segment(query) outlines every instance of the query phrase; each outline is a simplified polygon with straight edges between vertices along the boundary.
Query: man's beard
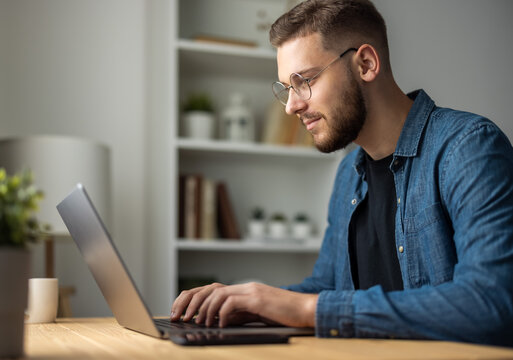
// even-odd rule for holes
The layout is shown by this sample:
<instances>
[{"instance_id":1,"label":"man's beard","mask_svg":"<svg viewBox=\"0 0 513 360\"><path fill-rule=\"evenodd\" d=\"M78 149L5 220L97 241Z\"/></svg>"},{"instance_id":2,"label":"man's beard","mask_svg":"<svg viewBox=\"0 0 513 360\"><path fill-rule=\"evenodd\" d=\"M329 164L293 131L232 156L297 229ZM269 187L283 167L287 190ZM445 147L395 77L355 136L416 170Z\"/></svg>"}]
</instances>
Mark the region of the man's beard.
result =
<instances>
[{"instance_id":1,"label":"man's beard","mask_svg":"<svg viewBox=\"0 0 513 360\"><path fill-rule=\"evenodd\" d=\"M321 139L317 139L314 135L314 143L318 150L325 153L329 153L344 148L356 139L362 128L365 122L367 113L365 103L360 85L356 81L350 73L349 79L351 79L346 91L342 97L342 101L336 105L329 120L323 113L322 117L325 121L327 125L327 134Z\"/></svg>"}]
</instances>

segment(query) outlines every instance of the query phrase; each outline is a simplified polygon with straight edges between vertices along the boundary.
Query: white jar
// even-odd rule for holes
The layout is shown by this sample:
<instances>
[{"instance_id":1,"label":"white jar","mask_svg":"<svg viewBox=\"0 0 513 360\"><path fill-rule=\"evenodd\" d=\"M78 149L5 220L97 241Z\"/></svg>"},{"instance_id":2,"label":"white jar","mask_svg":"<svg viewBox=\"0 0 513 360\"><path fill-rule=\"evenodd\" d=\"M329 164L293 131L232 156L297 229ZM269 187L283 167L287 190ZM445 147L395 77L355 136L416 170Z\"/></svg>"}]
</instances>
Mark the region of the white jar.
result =
<instances>
[{"instance_id":1,"label":"white jar","mask_svg":"<svg viewBox=\"0 0 513 360\"><path fill-rule=\"evenodd\" d=\"M230 95L228 107L221 113L221 124L223 137L227 140L241 142L249 142L254 141L255 135L255 121L252 113L247 104L245 96L240 93L234 93Z\"/></svg>"}]
</instances>

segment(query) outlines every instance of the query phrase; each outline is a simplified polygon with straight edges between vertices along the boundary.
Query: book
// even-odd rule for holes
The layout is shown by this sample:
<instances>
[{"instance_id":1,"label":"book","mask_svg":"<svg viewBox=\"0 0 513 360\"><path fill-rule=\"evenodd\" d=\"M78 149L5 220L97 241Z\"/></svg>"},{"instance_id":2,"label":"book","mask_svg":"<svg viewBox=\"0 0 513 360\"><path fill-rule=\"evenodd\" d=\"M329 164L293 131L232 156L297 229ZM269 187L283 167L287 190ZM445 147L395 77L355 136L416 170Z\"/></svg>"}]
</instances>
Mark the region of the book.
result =
<instances>
[{"instance_id":1,"label":"book","mask_svg":"<svg viewBox=\"0 0 513 360\"><path fill-rule=\"evenodd\" d=\"M213 239L217 238L217 212L216 189L216 183L213 179L204 178L202 184L202 189L201 199L202 203L200 207L201 211L200 228L200 239Z\"/></svg>"},{"instance_id":2,"label":"book","mask_svg":"<svg viewBox=\"0 0 513 360\"><path fill-rule=\"evenodd\" d=\"M264 124L262 139L263 143L278 145L290 145L313 146L313 139L310 133L306 129L296 115L289 115L286 113L283 105L277 101L274 101L271 105L267 113L266 120Z\"/></svg>"},{"instance_id":3,"label":"book","mask_svg":"<svg viewBox=\"0 0 513 360\"><path fill-rule=\"evenodd\" d=\"M287 116L285 130L284 143L287 145L293 145L297 144L297 140L299 132L300 132L301 128L305 128L304 127L300 120L296 117L291 118Z\"/></svg>"},{"instance_id":4,"label":"book","mask_svg":"<svg viewBox=\"0 0 513 360\"><path fill-rule=\"evenodd\" d=\"M217 219L219 235L221 238L230 239L235 239L239 240L241 238L235 215L227 189L227 185L223 182L219 182L216 187L217 201L217 206L218 214Z\"/></svg>"},{"instance_id":5,"label":"book","mask_svg":"<svg viewBox=\"0 0 513 360\"><path fill-rule=\"evenodd\" d=\"M184 183L184 223L183 225L184 237L189 238L200 238L201 232L201 220L200 216L201 212L201 197L202 175L186 175Z\"/></svg>"},{"instance_id":6,"label":"book","mask_svg":"<svg viewBox=\"0 0 513 360\"><path fill-rule=\"evenodd\" d=\"M271 105L268 110L266 120L264 126L262 138L262 143L273 144L278 144L282 143L281 134L282 136L284 125L284 114L286 115L284 107L281 103L276 100Z\"/></svg>"},{"instance_id":7,"label":"book","mask_svg":"<svg viewBox=\"0 0 513 360\"><path fill-rule=\"evenodd\" d=\"M185 238L185 185L186 175L179 175L178 192L178 238Z\"/></svg>"},{"instance_id":8,"label":"book","mask_svg":"<svg viewBox=\"0 0 513 360\"><path fill-rule=\"evenodd\" d=\"M179 175L179 188L178 211L179 217L178 234L179 238L198 239L204 240L220 238L229 239L240 239L241 237L237 221L229 195L226 183L219 182L199 174Z\"/></svg>"},{"instance_id":9,"label":"book","mask_svg":"<svg viewBox=\"0 0 513 360\"><path fill-rule=\"evenodd\" d=\"M312 136L308 130L306 130L306 127L301 125L301 127L300 125L296 134L295 144L297 145L309 147L313 147L314 145L313 137Z\"/></svg>"}]
</instances>

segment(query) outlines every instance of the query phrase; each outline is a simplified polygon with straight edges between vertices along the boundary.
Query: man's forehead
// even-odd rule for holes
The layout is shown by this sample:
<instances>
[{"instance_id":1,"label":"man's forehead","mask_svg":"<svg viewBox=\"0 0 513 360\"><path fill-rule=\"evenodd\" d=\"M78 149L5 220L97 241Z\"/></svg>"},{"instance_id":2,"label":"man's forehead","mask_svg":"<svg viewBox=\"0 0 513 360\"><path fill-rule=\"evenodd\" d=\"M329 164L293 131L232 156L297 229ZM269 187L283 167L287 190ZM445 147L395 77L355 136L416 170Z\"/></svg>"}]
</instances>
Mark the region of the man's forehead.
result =
<instances>
[{"instance_id":1,"label":"man's forehead","mask_svg":"<svg viewBox=\"0 0 513 360\"><path fill-rule=\"evenodd\" d=\"M320 35L316 34L312 34L306 36L294 38L283 43L277 50L278 78L283 82L287 82L291 73L296 72L300 73L313 67L319 66L332 57L333 57L333 53L323 48Z\"/></svg>"}]
</instances>

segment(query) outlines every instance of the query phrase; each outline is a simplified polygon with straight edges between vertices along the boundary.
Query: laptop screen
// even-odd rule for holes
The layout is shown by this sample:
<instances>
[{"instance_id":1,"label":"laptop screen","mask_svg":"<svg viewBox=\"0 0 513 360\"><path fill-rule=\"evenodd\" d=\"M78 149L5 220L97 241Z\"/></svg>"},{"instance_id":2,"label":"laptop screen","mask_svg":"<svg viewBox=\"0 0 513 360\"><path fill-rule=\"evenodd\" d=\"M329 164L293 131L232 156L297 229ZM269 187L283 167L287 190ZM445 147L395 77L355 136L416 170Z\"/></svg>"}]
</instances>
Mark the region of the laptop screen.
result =
<instances>
[{"instance_id":1,"label":"laptop screen","mask_svg":"<svg viewBox=\"0 0 513 360\"><path fill-rule=\"evenodd\" d=\"M78 184L76 188L61 202L57 206L58 211L84 258L110 308L119 324L128 328L153 336L160 337L161 335L153 323L149 310L145 304L118 252L109 234L82 184Z\"/></svg>"}]
</instances>

